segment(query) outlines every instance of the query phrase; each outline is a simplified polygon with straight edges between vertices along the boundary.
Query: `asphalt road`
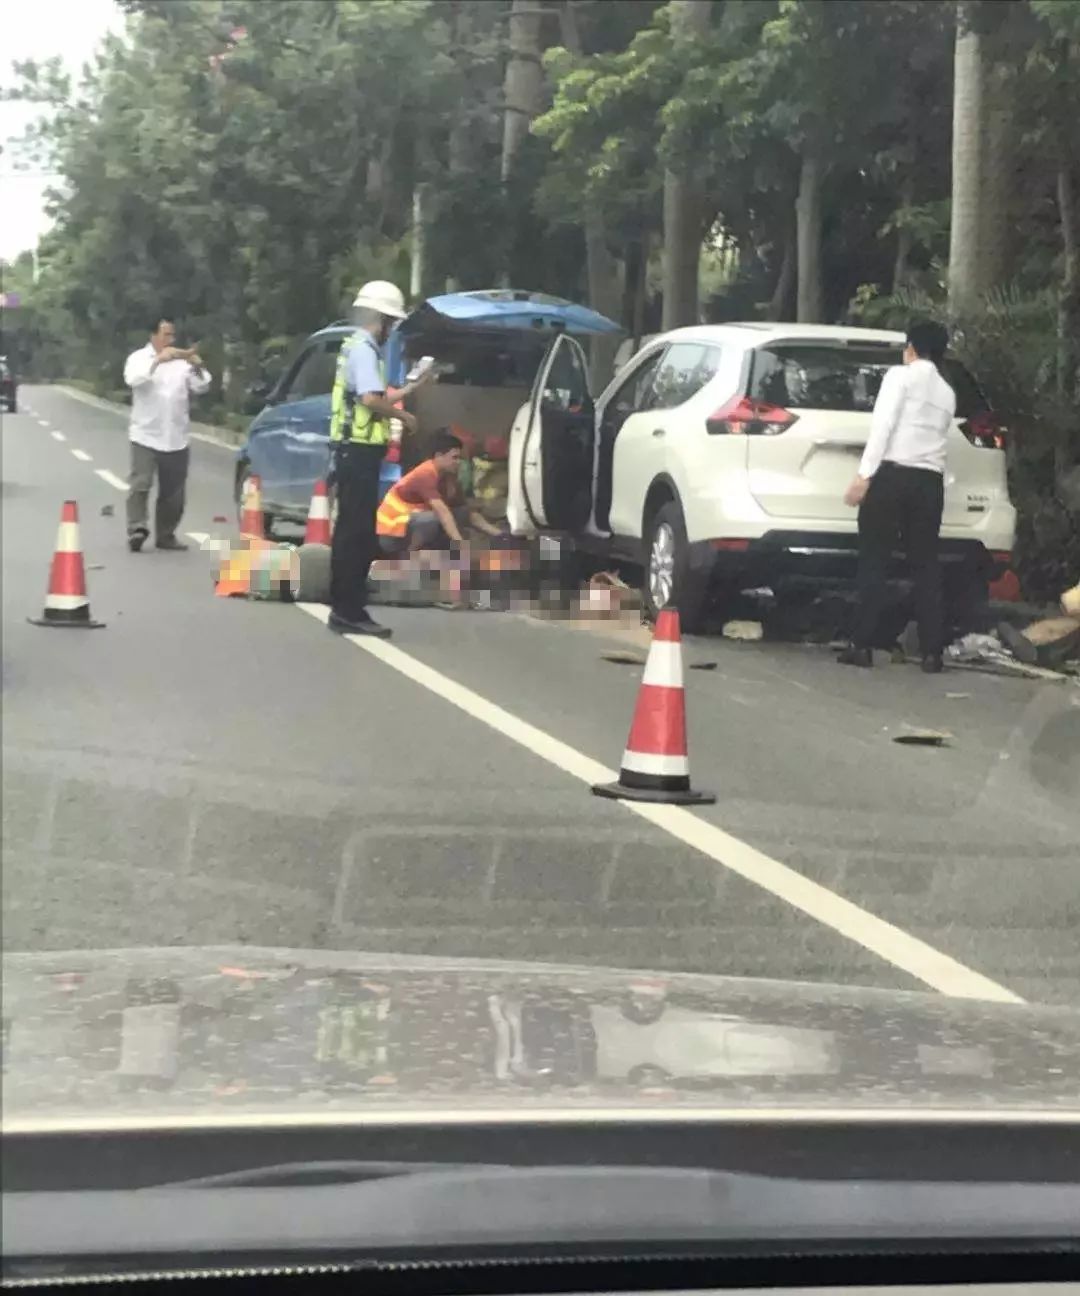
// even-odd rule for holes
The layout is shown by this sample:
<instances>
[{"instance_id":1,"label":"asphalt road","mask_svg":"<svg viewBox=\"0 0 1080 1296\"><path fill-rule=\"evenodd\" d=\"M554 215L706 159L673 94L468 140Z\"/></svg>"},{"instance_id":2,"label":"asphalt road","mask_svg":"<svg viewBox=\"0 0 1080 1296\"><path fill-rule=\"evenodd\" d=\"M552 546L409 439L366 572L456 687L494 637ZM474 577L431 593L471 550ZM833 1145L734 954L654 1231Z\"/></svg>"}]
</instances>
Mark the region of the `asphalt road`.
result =
<instances>
[{"instance_id":1,"label":"asphalt road","mask_svg":"<svg viewBox=\"0 0 1080 1296\"><path fill-rule=\"evenodd\" d=\"M933 678L905 666L844 672L825 650L786 644L687 643L687 658L716 661L716 670L687 672L693 782L719 794L715 807L643 815L588 793L595 764L617 769L641 672L601 660L608 632L519 615L381 609L396 635L388 652L332 636L311 609L213 598L211 554L128 553L122 529L127 443L123 416L51 388L25 388L21 413L3 417L3 864L5 949L13 951L243 943L667 969L1080 1003L1080 689L955 671ZM107 625L94 633L40 629L25 619L40 613L62 500L78 499L93 614ZM198 534L229 531L213 517L232 514L230 450L195 442L185 529ZM891 741L906 726L929 726L955 735L946 749L907 747Z\"/></svg>"}]
</instances>

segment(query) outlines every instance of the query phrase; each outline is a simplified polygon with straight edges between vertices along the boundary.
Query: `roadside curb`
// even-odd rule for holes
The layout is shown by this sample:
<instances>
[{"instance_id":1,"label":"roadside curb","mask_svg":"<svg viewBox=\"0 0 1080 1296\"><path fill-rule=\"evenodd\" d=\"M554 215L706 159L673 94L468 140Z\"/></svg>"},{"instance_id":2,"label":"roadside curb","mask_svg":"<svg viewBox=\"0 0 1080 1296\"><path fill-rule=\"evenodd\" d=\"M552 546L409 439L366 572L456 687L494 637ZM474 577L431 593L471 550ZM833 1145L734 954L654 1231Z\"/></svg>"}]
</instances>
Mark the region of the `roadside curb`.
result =
<instances>
[{"instance_id":1,"label":"roadside curb","mask_svg":"<svg viewBox=\"0 0 1080 1296\"><path fill-rule=\"evenodd\" d=\"M190 434L192 438L230 450L238 449L243 440L242 434L232 433L227 429L192 421L190 428ZM51 384L57 390L87 405L108 412L128 416L130 412L129 407L82 391L62 383Z\"/></svg>"}]
</instances>

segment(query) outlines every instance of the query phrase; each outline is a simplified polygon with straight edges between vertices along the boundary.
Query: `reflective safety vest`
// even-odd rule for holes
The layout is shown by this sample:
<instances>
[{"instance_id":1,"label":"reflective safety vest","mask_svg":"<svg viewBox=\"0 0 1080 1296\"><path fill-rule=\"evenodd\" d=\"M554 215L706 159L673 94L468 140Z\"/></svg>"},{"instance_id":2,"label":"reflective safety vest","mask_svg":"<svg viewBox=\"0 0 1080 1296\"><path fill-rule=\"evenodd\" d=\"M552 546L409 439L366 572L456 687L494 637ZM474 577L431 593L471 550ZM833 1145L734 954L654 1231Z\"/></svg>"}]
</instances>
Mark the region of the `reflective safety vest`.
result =
<instances>
[{"instance_id":1,"label":"reflective safety vest","mask_svg":"<svg viewBox=\"0 0 1080 1296\"><path fill-rule=\"evenodd\" d=\"M401 498L396 484L387 493L380 504L376 514L376 531L379 536L396 537L404 537L407 532L409 518L412 513L423 510L425 505L407 503Z\"/></svg>"},{"instance_id":2,"label":"reflective safety vest","mask_svg":"<svg viewBox=\"0 0 1080 1296\"><path fill-rule=\"evenodd\" d=\"M341 346L337 360L335 378L331 399L330 443L386 445L390 442L390 423L365 406L347 386L348 357L353 345L368 345L354 333ZM380 356L379 371L385 388L385 364Z\"/></svg>"}]
</instances>

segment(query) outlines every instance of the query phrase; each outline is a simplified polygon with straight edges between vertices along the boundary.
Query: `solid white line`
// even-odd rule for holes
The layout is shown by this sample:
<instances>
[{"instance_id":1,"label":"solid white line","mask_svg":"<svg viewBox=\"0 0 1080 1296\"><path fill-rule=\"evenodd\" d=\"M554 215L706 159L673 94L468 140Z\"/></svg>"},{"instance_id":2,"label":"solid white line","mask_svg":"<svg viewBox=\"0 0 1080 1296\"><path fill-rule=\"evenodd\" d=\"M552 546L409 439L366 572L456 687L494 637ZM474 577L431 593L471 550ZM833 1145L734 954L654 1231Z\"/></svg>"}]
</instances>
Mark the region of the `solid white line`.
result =
<instances>
[{"instance_id":1,"label":"solid white line","mask_svg":"<svg viewBox=\"0 0 1080 1296\"><path fill-rule=\"evenodd\" d=\"M96 469L95 472L101 479L118 490L126 492L129 487L128 482L107 469Z\"/></svg>"},{"instance_id":2,"label":"solid white line","mask_svg":"<svg viewBox=\"0 0 1080 1296\"><path fill-rule=\"evenodd\" d=\"M116 414L127 420L130 416L130 411L127 406L103 399L57 383L57 389L71 398L103 411ZM206 429L210 425L193 425L189 432L190 438L234 452L240 444L240 440L231 441L208 430L198 430L199 427Z\"/></svg>"},{"instance_id":3,"label":"solid white line","mask_svg":"<svg viewBox=\"0 0 1080 1296\"><path fill-rule=\"evenodd\" d=\"M53 430L50 434L52 438L60 442L66 441L66 436L61 432Z\"/></svg>"},{"instance_id":4,"label":"solid white line","mask_svg":"<svg viewBox=\"0 0 1080 1296\"><path fill-rule=\"evenodd\" d=\"M767 891L941 993L952 996L1012 1003L1024 1002L1018 995L929 945L680 807L623 801L620 805L709 857L713 861ZM359 636L342 636L352 644L573 777L589 784L611 782L616 775L595 761L386 642ZM298 603L300 609L325 624L329 610L325 605Z\"/></svg>"},{"instance_id":5,"label":"solid white line","mask_svg":"<svg viewBox=\"0 0 1080 1296\"><path fill-rule=\"evenodd\" d=\"M86 462L92 461L92 456L88 453L79 449L72 449L71 452L74 457L81 461Z\"/></svg>"}]
</instances>

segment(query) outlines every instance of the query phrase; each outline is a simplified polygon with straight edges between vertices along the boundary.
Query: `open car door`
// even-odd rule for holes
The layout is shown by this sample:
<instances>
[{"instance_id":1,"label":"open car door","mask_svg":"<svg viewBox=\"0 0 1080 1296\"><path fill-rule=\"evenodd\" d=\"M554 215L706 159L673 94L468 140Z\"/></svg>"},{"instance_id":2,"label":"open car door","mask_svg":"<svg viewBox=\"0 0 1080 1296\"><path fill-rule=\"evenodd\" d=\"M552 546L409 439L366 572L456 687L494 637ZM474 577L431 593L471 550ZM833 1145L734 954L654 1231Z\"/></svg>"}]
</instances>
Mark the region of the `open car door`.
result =
<instances>
[{"instance_id":1,"label":"open car door","mask_svg":"<svg viewBox=\"0 0 1080 1296\"><path fill-rule=\"evenodd\" d=\"M512 531L522 536L544 530L575 532L585 529L591 512L595 430L594 405L589 389L587 360L580 344L567 334L560 334L551 344L538 369L529 401L519 412L511 429L507 515Z\"/></svg>"}]
</instances>

